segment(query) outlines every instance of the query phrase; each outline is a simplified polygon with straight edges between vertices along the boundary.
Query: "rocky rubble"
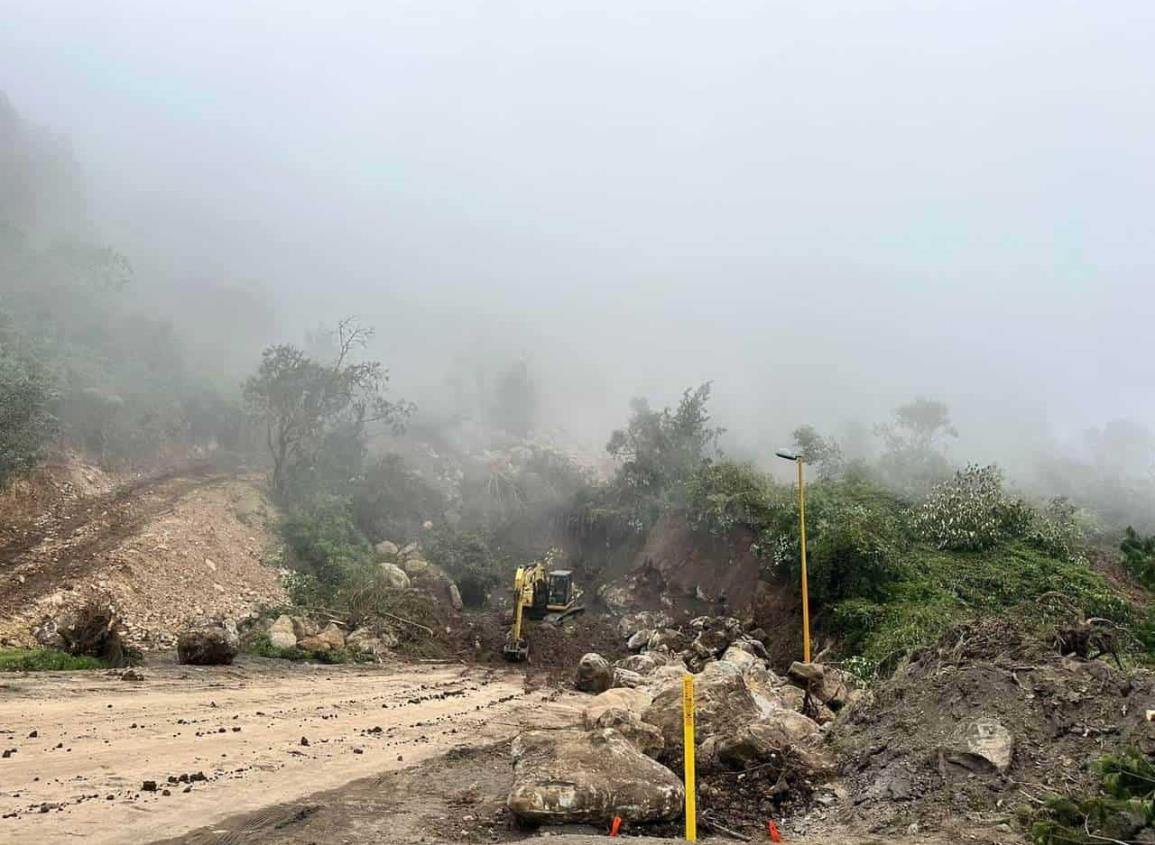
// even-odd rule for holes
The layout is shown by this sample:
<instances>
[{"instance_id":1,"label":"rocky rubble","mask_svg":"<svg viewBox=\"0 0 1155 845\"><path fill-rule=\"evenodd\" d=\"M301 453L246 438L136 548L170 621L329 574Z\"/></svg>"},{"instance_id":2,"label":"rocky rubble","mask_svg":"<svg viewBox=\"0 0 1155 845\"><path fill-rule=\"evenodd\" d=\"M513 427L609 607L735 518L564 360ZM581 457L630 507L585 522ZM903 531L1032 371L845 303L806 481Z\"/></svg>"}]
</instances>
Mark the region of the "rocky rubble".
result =
<instances>
[{"instance_id":1,"label":"rocky rubble","mask_svg":"<svg viewBox=\"0 0 1155 845\"><path fill-rule=\"evenodd\" d=\"M636 773L648 773L659 786L680 778L683 745L682 678L689 671L695 678L697 761L704 794L717 793L715 805L740 792L752 816L771 817L788 801L805 802L816 785L835 775L834 759L825 742L823 723L855 697L852 686L840 671L816 664L797 664L784 679L770 670L762 632L749 630L732 617L697 617L681 628L662 612L643 612L621 618L617 630L631 654L612 664L597 653L583 654L575 670L574 687L595 695L582 713L582 729L547 738L528 733L531 763L518 763L517 780L508 805L517 817L535 823L602 821L632 812L637 820L669 818L681 809L668 809L672 794L637 796ZM591 748L613 745L614 765L619 767L620 780L607 779L598 789L586 786ZM638 757L623 754L623 746L631 747Z\"/></svg>"}]
</instances>

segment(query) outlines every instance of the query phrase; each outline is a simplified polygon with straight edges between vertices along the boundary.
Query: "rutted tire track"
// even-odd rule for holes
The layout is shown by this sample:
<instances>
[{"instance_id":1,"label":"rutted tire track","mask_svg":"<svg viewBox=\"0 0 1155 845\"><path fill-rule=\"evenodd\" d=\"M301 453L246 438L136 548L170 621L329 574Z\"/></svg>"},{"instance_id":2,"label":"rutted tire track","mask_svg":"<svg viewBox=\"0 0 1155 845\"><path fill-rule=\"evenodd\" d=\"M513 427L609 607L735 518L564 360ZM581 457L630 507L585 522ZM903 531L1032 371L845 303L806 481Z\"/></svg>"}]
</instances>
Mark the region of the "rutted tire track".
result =
<instances>
[{"instance_id":1,"label":"rutted tire track","mask_svg":"<svg viewBox=\"0 0 1155 845\"><path fill-rule=\"evenodd\" d=\"M114 549L143 525L172 509L175 503L198 487L218 482L227 476L213 472L207 464L183 468L131 483L105 495L77 500L66 507L45 513L36 524L0 547L0 619L12 616L41 596L86 574L101 555Z\"/></svg>"},{"instance_id":2,"label":"rutted tire track","mask_svg":"<svg viewBox=\"0 0 1155 845\"><path fill-rule=\"evenodd\" d=\"M238 813L258 810L442 754L452 748L488 743L509 737L523 725L548 723L551 710L564 721L566 706L548 703L549 695L526 693L520 675L457 666L315 667L256 661L238 667L204 670L173 666L147 669L145 682L122 681L112 675L58 675L20 678L10 684L0 705L0 749L17 749L0 763L0 818L0 840L9 843L40 843L83 834L92 842L142 842L169 837ZM157 783L156 792L141 791L148 779ZM180 778L203 773L205 781Z\"/></svg>"}]
</instances>

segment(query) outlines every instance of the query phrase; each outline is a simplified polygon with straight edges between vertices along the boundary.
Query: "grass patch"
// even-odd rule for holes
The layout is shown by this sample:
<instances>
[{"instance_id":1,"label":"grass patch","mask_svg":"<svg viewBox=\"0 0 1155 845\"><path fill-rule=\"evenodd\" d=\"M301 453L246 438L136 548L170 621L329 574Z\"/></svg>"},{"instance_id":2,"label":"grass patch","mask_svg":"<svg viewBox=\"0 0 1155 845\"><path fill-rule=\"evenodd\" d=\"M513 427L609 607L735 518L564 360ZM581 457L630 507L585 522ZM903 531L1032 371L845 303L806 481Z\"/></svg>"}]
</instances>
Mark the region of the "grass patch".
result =
<instances>
[{"instance_id":1,"label":"grass patch","mask_svg":"<svg viewBox=\"0 0 1155 845\"><path fill-rule=\"evenodd\" d=\"M109 668L110 664L95 657L71 655L65 652L51 649L0 649L0 671L21 672L89 670Z\"/></svg>"}]
</instances>

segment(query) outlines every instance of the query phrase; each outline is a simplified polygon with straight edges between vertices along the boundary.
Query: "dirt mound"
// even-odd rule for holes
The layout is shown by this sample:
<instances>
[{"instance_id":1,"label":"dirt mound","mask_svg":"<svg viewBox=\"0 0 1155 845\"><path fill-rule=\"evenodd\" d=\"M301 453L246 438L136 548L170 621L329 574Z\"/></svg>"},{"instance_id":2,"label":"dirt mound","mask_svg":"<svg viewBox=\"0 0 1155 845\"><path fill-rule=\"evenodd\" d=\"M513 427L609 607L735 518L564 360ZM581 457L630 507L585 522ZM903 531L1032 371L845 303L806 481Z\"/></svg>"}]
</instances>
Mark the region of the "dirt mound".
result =
<instances>
[{"instance_id":1,"label":"dirt mound","mask_svg":"<svg viewBox=\"0 0 1155 845\"><path fill-rule=\"evenodd\" d=\"M2 549L6 563L0 574L0 639L20 645L34 645L31 627L93 601L109 604L123 622L128 645L144 649L172 647L181 628L194 617L213 616L240 619L258 606L277 604L286 600L277 571L262 562L276 541L269 524L273 510L263 495L261 478L232 476L197 468L149 479L136 480L107 491L95 469L88 489L71 481L56 484L61 498L52 501L48 482L43 480L20 493L20 501L40 515L26 518L8 537ZM74 467L60 477L83 474L84 467Z\"/></svg>"},{"instance_id":2,"label":"dirt mound","mask_svg":"<svg viewBox=\"0 0 1155 845\"><path fill-rule=\"evenodd\" d=\"M1144 714L1155 705L1155 676L1146 670L1122 671L1103 661L1060 657L1050 641L1032 636L1011 623L1003 621L958 628L877 687L872 700L861 704L836 723L831 739L843 762L843 772L858 818L873 828L897 830L917 821L922 829L941 827L954 815L986 820L996 815L1007 819L1014 804L1035 805L1048 795L1088 788L1093 777L1086 764L1113 750L1133 744L1148 752L1155 750L1155 730ZM978 745L961 734L972 725L985 737ZM981 743L1008 741L993 751Z\"/></svg>"}]
</instances>

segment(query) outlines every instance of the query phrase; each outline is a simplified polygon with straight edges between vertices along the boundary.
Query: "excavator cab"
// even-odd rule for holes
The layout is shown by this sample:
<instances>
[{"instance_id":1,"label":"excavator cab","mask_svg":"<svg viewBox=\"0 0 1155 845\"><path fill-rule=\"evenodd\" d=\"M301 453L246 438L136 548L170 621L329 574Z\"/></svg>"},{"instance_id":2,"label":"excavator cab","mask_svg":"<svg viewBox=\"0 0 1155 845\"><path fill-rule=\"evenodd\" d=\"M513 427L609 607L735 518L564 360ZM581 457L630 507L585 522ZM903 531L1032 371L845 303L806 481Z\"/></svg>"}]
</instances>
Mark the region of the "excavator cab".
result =
<instances>
[{"instance_id":1,"label":"excavator cab","mask_svg":"<svg viewBox=\"0 0 1155 845\"><path fill-rule=\"evenodd\" d=\"M573 573L569 570L553 570L547 575L548 593L547 610L561 612L569 609L574 599L573 592Z\"/></svg>"}]
</instances>

